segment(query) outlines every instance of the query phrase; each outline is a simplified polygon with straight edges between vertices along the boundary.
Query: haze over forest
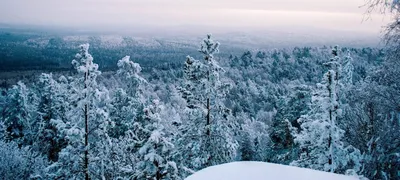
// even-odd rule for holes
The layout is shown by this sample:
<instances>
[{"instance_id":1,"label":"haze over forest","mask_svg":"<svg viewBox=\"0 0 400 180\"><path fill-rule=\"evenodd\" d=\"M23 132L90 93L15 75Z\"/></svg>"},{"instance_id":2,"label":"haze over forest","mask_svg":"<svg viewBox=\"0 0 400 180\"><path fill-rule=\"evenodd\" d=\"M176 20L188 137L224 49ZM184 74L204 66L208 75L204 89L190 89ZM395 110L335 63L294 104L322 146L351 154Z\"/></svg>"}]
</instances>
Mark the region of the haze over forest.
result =
<instances>
[{"instance_id":1,"label":"haze over forest","mask_svg":"<svg viewBox=\"0 0 400 180\"><path fill-rule=\"evenodd\" d=\"M311 34L328 34L332 36L340 36L341 33L350 34L355 38L363 37L376 38L390 18L375 12L371 14L365 14L365 2L361 0L354 0L350 1L344 0L304 0L300 1L294 0L251 0L247 1L233 0L221 0L217 1L209 0L195 0L191 1L175 0L168 1L156 0L78 0L63 1L41 0L36 1L12 0L2 0L0 4L0 23L16 25L37 25L54 28L68 28L80 31L112 32L125 33L145 32L160 36L167 34L191 33L220 32L247 32L280 31L303 35L306 33Z\"/></svg>"}]
</instances>

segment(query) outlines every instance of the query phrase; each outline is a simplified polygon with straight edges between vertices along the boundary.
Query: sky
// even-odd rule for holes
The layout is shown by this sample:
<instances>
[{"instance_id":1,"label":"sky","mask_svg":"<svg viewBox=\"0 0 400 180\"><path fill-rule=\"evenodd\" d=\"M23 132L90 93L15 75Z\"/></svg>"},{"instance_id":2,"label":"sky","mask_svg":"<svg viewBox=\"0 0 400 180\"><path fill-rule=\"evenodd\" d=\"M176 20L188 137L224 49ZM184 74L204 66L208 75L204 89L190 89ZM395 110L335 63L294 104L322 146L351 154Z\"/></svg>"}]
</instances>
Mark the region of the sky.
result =
<instances>
[{"instance_id":1,"label":"sky","mask_svg":"<svg viewBox=\"0 0 400 180\"><path fill-rule=\"evenodd\" d=\"M364 0L0 0L0 23L38 25L85 28L132 28L151 29L189 27L202 27L223 29L229 31L248 29L266 29L270 28L281 29L304 29L311 28L348 31L359 33L379 33L389 19L375 13L367 21L364 13L366 8L360 7L364 4Z\"/></svg>"}]
</instances>

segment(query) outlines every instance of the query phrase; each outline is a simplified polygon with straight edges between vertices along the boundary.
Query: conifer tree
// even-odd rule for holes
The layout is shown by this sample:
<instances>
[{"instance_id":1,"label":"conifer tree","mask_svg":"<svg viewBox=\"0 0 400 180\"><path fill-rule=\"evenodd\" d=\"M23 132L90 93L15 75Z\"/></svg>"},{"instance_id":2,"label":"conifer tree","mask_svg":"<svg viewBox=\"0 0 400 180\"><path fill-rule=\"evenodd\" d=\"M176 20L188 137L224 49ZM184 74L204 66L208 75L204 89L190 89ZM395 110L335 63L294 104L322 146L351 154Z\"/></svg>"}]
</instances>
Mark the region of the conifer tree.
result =
<instances>
[{"instance_id":1,"label":"conifer tree","mask_svg":"<svg viewBox=\"0 0 400 180\"><path fill-rule=\"evenodd\" d=\"M86 180L89 180L89 141L89 125L91 98L89 93L93 93L96 81L96 77L101 73L98 70L98 65L93 63L93 57L88 53L89 48L89 44L81 45L81 52L76 55L76 60L73 60L72 63L74 65L78 72L84 75L82 84L84 85L82 94L83 94L81 107L83 105L84 127L84 150L83 167Z\"/></svg>"},{"instance_id":2,"label":"conifer tree","mask_svg":"<svg viewBox=\"0 0 400 180\"><path fill-rule=\"evenodd\" d=\"M111 137L117 138L124 135L128 129L132 129L133 127L134 121L141 118L143 109L143 102L142 94L143 90L146 80L139 75L141 71L140 65L131 61L129 56L125 56L125 57L118 61L117 65L119 69L118 69L117 73L123 83L123 87L118 88L114 91L114 95L111 100L112 107L113 107L110 111L110 117L115 124L109 131Z\"/></svg>"},{"instance_id":3,"label":"conifer tree","mask_svg":"<svg viewBox=\"0 0 400 180\"><path fill-rule=\"evenodd\" d=\"M335 172L342 171L348 168L349 164L353 164L353 168L358 171L360 167L359 161L360 151L351 146L346 147L342 140L344 133L344 131L337 126L337 118L341 115L340 105L338 99L338 91L339 73L338 71L340 67L338 53L338 48L336 45L332 51L334 57L327 63L324 64L330 67L329 68L328 72L324 74L322 82L317 84L317 87L312 97L312 101L311 110L308 114L303 116L298 120L301 125L301 132L295 134L295 142L300 146L300 158L291 163L292 165L331 172Z\"/></svg>"},{"instance_id":4,"label":"conifer tree","mask_svg":"<svg viewBox=\"0 0 400 180\"><path fill-rule=\"evenodd\" d=\"M294 144L293 129L292 125L298 127L297 119L306 114L309 110L309 102L311 98L311 93L309 87L304 85L296 85L292 88L292 92L287 99L282 97L277 104L277 112L272 123L270 128L268 132L272 142L272 149L273 155L271 158L271 162L278 163L288 164L294 159L290 156L294 154L295 146Z\"/></svg>"},{"instance_id":5,"label":"conifer tree","mask_svg":"<svg viewBox=\"0 0 400 180\"><path fill-rule=\"evenodd\" d=\"M13 86L8 95L9 101L7 105L4 110L4 124L6 132L5 139L9 141L16 141L19 146L26 145L31 145L33 140L34 132L34 127L35 129L33 118L34 120L36 116L37 102L38 102L37 97L23 82L19 82Z\"/></svg>"},{"instance_id":6,"label":"conifer tree","mask_svg":"<svg viewBox=\"0 0 400 180\"><path fill-rule=\"evenodd\" d=\"M179 179L178 170L176 164L172 159L172 153L174 153L174 146L171 141L171 137L168 132L165 128L160 115L161 111L161 107L158 100L153 100L153 104L144 109L144 121L139 128L139 130L144 137L143 144L138 151L138 159L137 168L135 177L139 179L152 179L156 180L167 179Z\"/></svg>"},{"instance_id":7,"label":"conifer tree","mask_svg":"<svg viewBox=\"0 0 400 180\"><path fill-rule=\"evenodd\" d=\"M70 107L66 113L68 120L65 122L61 120L53 120L57 128L61 131L68 142L67 146L59 154L59 161L49 166L49 178L63 178L67 179L71 178L86 179L90 179L92 174L97 176L99 168L94 168L100 164L96 163L90 164L91 161L96 162L97 161L95 148L103 148L101 147L96 147L96 142L105 140L101 137L106 133L105 127L109 124L107 108L105 103L108 91L104 87L100 89L95 78L101 73L98 69L98 65L93 62L93 58L89 53L89 44L84 44L80 46L80 51L72 62L78 72L78 78L70 82Z\"/></svg>"},{"instance_id":8,"label":"conifer tree","mask_svg":"<svg viewBox=\"0 0 400 180\"><path fill-rule=\"evenodd\" d=\"M181 128L182 136L178 141L182 153L190 153L183 155L182 164L191 169L200 169L209 166L232 161L236 154L237 143L233 136L235 129L237 126L234 122L229 109L225 107L223 100L229 88L228 84L221 82L220 75L223 71L214 58L214 54L219 52L219 43L212 40L210 33L203 41L199 50L204 56L204 60L200 61L188 56L184 67L185 79L184 86L180 89L182 96L187 102L186 117Z\"/></svg>"},{"instance_id":9,"label":"conifer tree","mask_svg":"<svg viewBox=\"0 0 400 180\"><path fill-rule=\"evenodd\" d=\"M38 129L36 143L37 148L34 148L45 154L46 154L48 159L54 162L58 160L58 153L65 147L66 141L62 137L56 126L53 122L59 120L65 122L66 120L65 114L68 108L68 100L66 92L64 88L64 84L61 84L54 79L52 74L43 74L39 78L39 83L37 86L40 97L38 108ZM60 80L65 80L66 81L65 77L61 76Z\"/></svg>"},{"instance_id":10,"label":"conifer tree","mask_svg":"<svg viewBox=\"0 0 400 180\"><path fill-rule=\"evenodd\" d=\"M350 51L348 51L346 56L344 57L342 62L340 63L342 64L341 67L342 67L341 74L340 82L342 86L348 86L353 84L353 74L354 68L353 63L353 59L351 56Z\"/></svg>"}]
</instances>

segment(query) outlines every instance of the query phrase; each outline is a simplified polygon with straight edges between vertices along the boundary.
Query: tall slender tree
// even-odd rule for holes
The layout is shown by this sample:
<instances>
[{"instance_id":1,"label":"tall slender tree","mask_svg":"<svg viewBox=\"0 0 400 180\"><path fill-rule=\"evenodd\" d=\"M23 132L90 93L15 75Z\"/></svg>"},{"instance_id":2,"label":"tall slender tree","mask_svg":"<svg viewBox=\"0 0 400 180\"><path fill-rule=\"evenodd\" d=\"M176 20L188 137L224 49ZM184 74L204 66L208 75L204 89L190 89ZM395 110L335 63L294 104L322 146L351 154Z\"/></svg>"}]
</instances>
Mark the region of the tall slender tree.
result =
<instances>
[{"instance_id":1,"label":"tall slender tree","mask_svg":"<svg viewBox=\"0 0 400 180\"><path fill-rule=\"evenodd\" d=\"M353 58L351 57L351 53L348 49L347 54L343 59L341 63L341 72L340 83L341 85L346 87L347 86L351 86L353 83L353 71L354 73Z\"/></svg>"},{"instance_id":2,"label":"tall slender tree","mask_svg":"<svg viewBox=\"0 0 400 180\"><path fill-rule=\"evenodd\" d=\"M344 131L337 126L337 118L341 115L341 111L338 99L338 93L339 71L340 67L338 53L338 48L336 45L332 51L334 57L327 63L324 64L330 67L329 68L328 72L324 74L322 82L317 84L317 88L312 97L312 104L310 113L301 117L298 121L301 125L301 129L300 133L295 133L295 142L299 144L301 152L299 159L291 163L292 165L331 172L336 172L345 170L351 163L357 172L360 168L359 162L360 154L358 150L351 146L346 147L342 140L344 133Z\"/></svg>"},{"instance_id":3,"label":"tall slender tree","mask_svg":"<svg viewBox=\"0 0 400 180\"><path fill-rule=\"evenodd\" d=\"M98 69L98 65L93 62L93 58L89 53L89 44L84 44L80 46L80 52L76 54L75 58L72 63L81 77L79 77L70 83L70 108L66 114L69 121L55 120L54 122L56 126L64 135L68 141L68 145L59 153L59 161L49 167L50 170L54 169L56 170L49 175L50 178L67 178L90 179L90 174L89 170L90 162L90 150L94 148L90 146L90 142L95 145L94 141L98 141L100 139L89 139L90 135L95 137L99 134L96 131L103 126L107 117L107 113L103 108L102 102L99 100L104 92L104 91L98 88L96 78L101 73Z\"/></svg>"},{"instance_id":4,"label":"tall slender tree","mask_svg":"<svg viewBox=\"0 0 400 180\"><path fill-rule=\"evenodd\" d=\"M83 166L86 180L89 180L89 172L88 168L89 164L89 116L90 97L89 93L93 93L93 89L96 84L95 83L96 78L101 72L97 70L99 65L93 63L93 57L88 53L89 48L89 44L85 44L80 46L81 50L76 56L76 60L71 61L78 71L84 75L83 82L84 86L83 91L83 97L84 115L83 113L84 119L84 162Z\"/></svg>"},{"instance_id":5,"label":"tall slender tree","mask_svg":"<svg viewBox=\"0 0 400 180\"><path fill-rule=\"evenodd\" d=\"M187 103L186 114L187 116L181 127L183 134L178 142L182 152L190 152L187 154L183 155L183 164L193 169L200 169L209 166L226 162L232 161L235 156L237 144L233 136L235 129L237 126L234 122L229 109L225 107L223 100L229 88L229 84L223 83L220 79L220 75L223 71L214 58L214 54L219 52L219 43L212 40L210 33L203 41L199 51L205 56L203 61L197 60L189 56L187 57L184 68L185 80L183 87L179 89Z\"/></svg>"}]
</instances>

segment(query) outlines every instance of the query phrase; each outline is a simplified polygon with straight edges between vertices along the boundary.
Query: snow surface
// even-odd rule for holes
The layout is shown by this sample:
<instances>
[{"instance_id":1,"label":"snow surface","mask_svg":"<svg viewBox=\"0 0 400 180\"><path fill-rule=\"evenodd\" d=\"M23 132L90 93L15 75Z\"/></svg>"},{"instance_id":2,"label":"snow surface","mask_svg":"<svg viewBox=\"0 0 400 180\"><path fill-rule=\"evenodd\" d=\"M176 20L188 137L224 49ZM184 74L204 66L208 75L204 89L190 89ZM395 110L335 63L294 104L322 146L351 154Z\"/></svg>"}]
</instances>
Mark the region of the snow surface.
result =
<instances>
[{"instance_id":1,"label":"snow surface","mask_svg":"<svg viewBox=\"0 0 400 180\"><path fill-rule=\"evenodd\" d=\"M229 163L210 167L203 169L188 177L184 180L354 180L359 179L356 177L348 176L319 171L303 168L261 162L232 162L234 163Z\"/></svg>"}]
</instances>

